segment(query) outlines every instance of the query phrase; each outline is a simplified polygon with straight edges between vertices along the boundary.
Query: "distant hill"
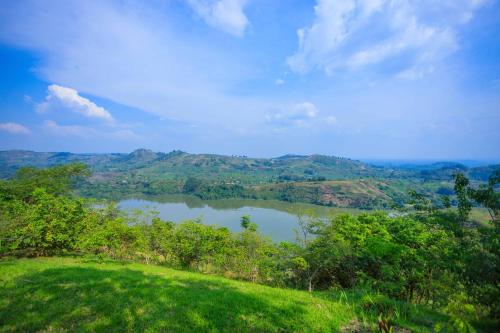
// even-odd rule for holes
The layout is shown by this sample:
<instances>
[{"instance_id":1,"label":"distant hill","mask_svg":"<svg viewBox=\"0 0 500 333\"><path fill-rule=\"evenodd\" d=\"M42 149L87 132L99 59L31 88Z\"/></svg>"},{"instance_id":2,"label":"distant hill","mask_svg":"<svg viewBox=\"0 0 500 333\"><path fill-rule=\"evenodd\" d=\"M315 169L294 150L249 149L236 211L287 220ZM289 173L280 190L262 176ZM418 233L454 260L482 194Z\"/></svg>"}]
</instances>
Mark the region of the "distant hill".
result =
<instances>
[{"instance_id":1,"label":"distant hill","mask_svg":"<svg viewBox=\"0 0 500 333\"><path fill-rule=\"evenodd\" d=\"M92 178L79 185L79 191L85 196L120 199L126 196L174 194L190 194L205 199L238 198L261 199L273 199L292 202L303 202L341 207L364 208L389 208L393 203L402 204L408 200L407 193L410 188L426 194L439 204L442 195L453 195L453 176L458 172L466 173L474 182L485 182L493 171L500 169L500 165L494 165L471 168L457 162L436 162L426 165L378 166L347 158L321 155L286 155L275 158L254 158L243 156L231 156L211 154L191 154L181 151L173 151L169 153L155 152L145 149L138 149L129 154L123 153L95 154L77 154L66 152L37 152L17 150L0 151L0 177L5 178L12 176L18 168L23 166L46 167L78 161L87 164L93 172ZM189 178L195 186L190 188L184 187Z\"/></svg>"},{"instance_id":2,"label":"distant hill","mask_svg":"<svg viewBox=\"0 0 500 333\"><path fill-rule=\"evenodd\" d=\"M94 172L118 172L133 171L138 174L153 176L161 176L162 178L198 176L208 179L231 179L238 178L245 183L274 180L297 181L315 180L324 178L329 180L367 178L417 178L439 180L449 180L452 175L457 172L464 172L474 179L485 180L492 171L499 169L500 165L494 165L469 168L462 164L454 162L437 162L425 165L378 166L347 158L321 155L286 155L275 158L255 158L240 156L232 156L209 154L191 154L180 151L173 151L169 153L154 152L147 149L138 149L129 154L121 153L95 154L77 154L66 152L38 152L19 150L0 151L0 177L9 177L20 167L25 166L44 167L78 161L87 164Z\"/></svg>"},{"instance_id":3,"label":"distant hill","mask_svg":"<svg viewBox=\"0 0 500 333\"><path fill-rule=\"evenodd\" d=\"M209 154L191 154L179 151L175 151L168 153L158 153L145 149L138 149L129 154L76 154L64 152L43 153L17 150L5 151L0 151L0 176L5 177L12 175L18 167L27 166L44 167L78 161L88 164L94 171L104 171L108 172L134 170L142 174L167 174L171 176L192 176L199 175L207 178L218 178L225 176L246 175L248 179L254 177L266 179L282 176L302 180L319 176L331 179L345 179L363 177L372 177L380 174L380 168L372 167L362 162L340 157L317 155L304 156L294 155L288 155L276 158L255 158Z\"/></svg>"},{"instance_id":4,"label":"distant hill","mask_svg":"<svg viewBox=\"0 0 500 333\"><path fill-rule=\"evenodd\" d=\"M114 153L108 154L77 154L66 152L37 152L21 150L10 150L8 151L0 151L0 177L7 177L13 175L18 168L25 166L30 166L42 168L61 164L65 164L73 162L82 162L93 168L106 165L119 158L128 154L118 154Z\"/></svg>"}]
</instances>

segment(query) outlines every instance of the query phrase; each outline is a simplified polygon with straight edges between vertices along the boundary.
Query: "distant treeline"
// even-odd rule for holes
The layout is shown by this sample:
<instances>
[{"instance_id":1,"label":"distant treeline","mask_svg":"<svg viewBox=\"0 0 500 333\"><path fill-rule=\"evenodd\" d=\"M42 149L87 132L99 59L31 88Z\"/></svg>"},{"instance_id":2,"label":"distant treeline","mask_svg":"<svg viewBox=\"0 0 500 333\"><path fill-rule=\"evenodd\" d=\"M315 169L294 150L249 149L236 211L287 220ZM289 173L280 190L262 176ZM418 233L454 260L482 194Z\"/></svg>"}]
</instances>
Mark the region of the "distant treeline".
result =
<instances>
[{"instance_id":1,"label":"distant treeline","mask_svg":"<svg viewBox=\"0 0 500 333\"><path fill-rule=\"evenodd\" d=\"M204 200L228 199L233 198L271 200L276 200L294 203L300 202L332 207L340 207L364 209L386 209L401 206L410 199L407 189L413 183L399 183L392 184L385 181L371 180L323 181L325 180L302 182L279 182L254 185L242 185L230 180L226 181L211 181L195 177L188 177L187 179L150 181L133 178L104 182L98 182L80 181L77 186L78 193L85 197L119 200L127 197L149 195L154 196L170 194L185 194L192 195ZM452 184L448 185L428 186L415 185L419 192L426 193L436 205L440 204L443 196L452 196L451 201L456 204Z\"/></svg>"}]
</instances>

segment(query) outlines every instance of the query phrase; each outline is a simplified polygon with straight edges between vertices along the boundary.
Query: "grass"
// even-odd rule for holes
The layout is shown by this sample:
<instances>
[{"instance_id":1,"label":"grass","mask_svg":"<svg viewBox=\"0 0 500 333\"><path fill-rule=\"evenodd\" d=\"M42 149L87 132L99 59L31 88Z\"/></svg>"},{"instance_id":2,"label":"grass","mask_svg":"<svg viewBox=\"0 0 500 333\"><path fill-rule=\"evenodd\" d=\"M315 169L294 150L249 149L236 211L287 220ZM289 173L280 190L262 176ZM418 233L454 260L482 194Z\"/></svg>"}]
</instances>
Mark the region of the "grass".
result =
<instances>
[{"instance_id":1,"label":"grass","mask_svg":"<svg viewBox=\"0 0 500 333\"><path fill-rule=\"evenodd\" d=\"M302 291L274 288L212 276L170 269L157 266L126 262L108 261L103 262L79 257L58 257L30 259L0 259L0 332L31 332L35 331L50 332L328 332L337 331L342 327L347 331L360 320L365 321L371 318L359 313L359 308L347 299L355 296L322 292L310 294ZM415 332L430 332L432 324L423 312L416 320L401 320Z\"/></svg>"}]
</instances>

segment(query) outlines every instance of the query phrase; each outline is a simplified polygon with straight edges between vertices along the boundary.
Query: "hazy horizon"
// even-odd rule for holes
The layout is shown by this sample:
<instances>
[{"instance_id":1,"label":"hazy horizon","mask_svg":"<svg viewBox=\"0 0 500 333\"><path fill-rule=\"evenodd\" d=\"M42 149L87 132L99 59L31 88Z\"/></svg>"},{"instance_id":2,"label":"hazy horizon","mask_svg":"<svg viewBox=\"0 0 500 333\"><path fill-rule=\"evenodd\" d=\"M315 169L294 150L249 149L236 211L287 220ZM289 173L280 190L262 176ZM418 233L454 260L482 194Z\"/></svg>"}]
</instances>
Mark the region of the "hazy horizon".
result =
<instances>
[{"instance_id":1,"label":"hazy horizon","mask_svg":"<svg viewBox=\"0 0 500 333\"><path fill-rule=\"evenodd\" d=\"M10 149L0 150L0 152L19 151L25 151L39 153L62 153L79 154L83 155L87 154L91 155L108 154L130 154L138 150L149 150L155 153L161 153L166 154L175 151L181 151L185 153L192 154L213 155L232 156L248 158L259 158L268 159L284 157L288 155L295 156L301 156L322 155L357 160L374 165L387 166L402 166L406 164L411 165L426 165L441 162L445 162L460 163L469 167L483 166L500 163L500 159L484 158L486 159L476 158L460 158L456 159L450 158L439 158L431 159L407 157L408 158L387 158L367 157L345 156L314 153L301 154L291 153L290 152L278 155L265 156L261 156L233 154L222 154L211 152L193 152L174 149L169 151L153 150L141 147L128 151L89 152L87 151L78 152L70 151L38 151L26 149Z\"/></svg>"},{"instance_id":2,"label":"hazy horizon","mask_svg":"<svg viewBox=\"0 0 500 333\"><path fill-rule=\"evenodd\" d=\"M124 1L114 0L94 2L72 0L55 2L34 0L5 2L0 8L0 150L15 149L100 153L133 151L137 146L165 152L177 149L189 152L272 157L288 154L323 154L365 160L478 160L499 161L500 154L500 2L496 0L419 1L381 0L358 1L312 0L216 0Z\"/></svg>"}]
</instances>

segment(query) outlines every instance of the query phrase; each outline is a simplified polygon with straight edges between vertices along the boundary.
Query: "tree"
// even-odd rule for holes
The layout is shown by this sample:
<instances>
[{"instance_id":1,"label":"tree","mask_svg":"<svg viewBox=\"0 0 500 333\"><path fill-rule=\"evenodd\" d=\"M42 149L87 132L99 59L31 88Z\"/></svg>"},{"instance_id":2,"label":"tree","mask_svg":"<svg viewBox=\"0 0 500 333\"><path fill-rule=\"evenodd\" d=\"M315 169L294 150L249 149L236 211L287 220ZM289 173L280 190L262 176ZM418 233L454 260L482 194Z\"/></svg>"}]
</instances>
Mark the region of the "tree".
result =
<instances>
[{"instance_id":1,"label":"tree","mask_svg":"<svg viewBox=\"0 0 500 333\"><path fill-rule=\"evenodd\" d=\"M500 170L496 170L489 178L488 184L480 186L478 189L470 188L467 189L467 193L473 200L487 209L490 215L491 219L494 224L497 224L500 218L500 192L495 190L500 183Z\"/></svg>"},{"instance_id":2,"label":"tree","mask_svg":"<svg viewBox=\"0 0 500 333\"><path fill-rule=\"evenodd\" d=\"M269 275L268 272L270 266L274 266L270 262L273 258L275 247L269 239L261 235L257 230L258 228L256 224L248 221L249 223L247 227L236 237L236 244L238 248L238 252L235 258L237 270L247 279L253 282L264 281L264 276Z\"/></svg>"},{"instance_id":3,"label":"tree","mask_svg":"<svg viewBox=\"0 0 500 333\"><path fill-rule=\"evenodd\" d=\"M457 196L458 206L458 212L461 223L465 223L468 219L469 215L472 208L472 205L469 199L468 194L467 188L470 183L468 178L462 173L455 174L455 182L454 189Z\"/></svg>"},{"instance_id":4,"label":"tree","mask_svg":"<svg viewBox=\"0 0 500 333\"><path fill-rule=\"evenodd\" d=\"M201 188L203 186L203 182L200 179L192 177L189 177L185 182L183 187L183 191L186 193L192 194L198 192Z\"/></svg>"},{"instance_id":5,"label":"tree","mask_svg":"<svg viewBox=\"0 0 500 333\"><path fill-rule=\"evenodd\" d=\"M409 204L418 212L424 212L428 214L431 214L436 211L436 207L433 205L432 201L423 194L418 192L414 190L410 190L407 194L411 197L410 198Z\"/></svg>"},{"instance_id":6,"label":"tree","mask_svg":"<svg viewBox=\"0 0 500 333\"><path fill-rule=\"evenodd\" d=\"M487 209L494 224L498 223L500 212L500 194L497 189L500 182L500 170L496 170L493 174L491 174L487 185L481 185L477 188L470 187L469 179L461 173L456 175L455 182L455 191L457 195L459 216L463 222L465 222L471 209L472 205L471 200L484 207Z\"/></svg>"},{"instance_id":7,"label":"tree","mask_svg":"<svg viewBox=\"0 0 500 333\"><path fill-rule=\"evenodd\" d=\"M90 172L87 166L82 163L73 163L44 169L40 169L32 167L24 167L19 169L11 182L8 183L9 186L4 186L3 191L9 191L13 195L26 201L31 200L31 195L36 188L43 188L48 194L52 194L58 196L67 196L71 191L74 185L77 181L89 176Z\"/></svg>"},{"instance_id":8,"label":"tree","mask_svg":"<svg viewBox=\"0 0 500 333\"><path fill-rule=\"evenodd\" d=\"M56 196L48 193L44 189L38 188L31 195L32 200L30 204L25 204L17 213L17 224L12 234L8 235L10 239L10 250L25 250L32 251L37 255L42 254L44 255L63 250L72 250L75 248L77 239L82 227L82 221L84 221L88 212L84 207L82 200Z\"/></svg>"},{"instance_id":9,"label":"tree","mask_svg":"<svg viewBox=\"0 0 500 333\"><path fill-rule=\"evenodd\" d=\"M224 260L226 256L230 253L232 243L231 234L227 228L203 225L200 221L186 221L175 226L173 237L173 250L182 267L191 267L196 266L199 270L204 262L210 262L219 263Z\"/></svg>"},{"instance_id":10,"label":"tree","mask_svg":"<svg viewBox=\"0 0 500 333\"><path fill-rule=\"evenodd\" d=\"M257 231L258 225L252 222L251 223L251 218L249 215L245 215L241 217L241 227L246 230L253 231L253 232Z\"/></svg>"},{"instance_id":11,"label":"tree","mask_svg":"<svg viewBox=\"0 0 500 333\"><path fill-rule=\"evenodd\" d=\"M305 276L307 287L309 292L313 292L314 280L321 269L330 262L331 257L328 252L335 249L332 245L323 243L317 239L313 240L313 235L317 234L318 230L321 226L321 221L314 210L308 210L304 212L300 211L297 213L298 225L298 229L295 229L297 241L302 251L301 255L294 259L295 262L298 268L300 268Z\"/></svg>"},{"instance_id":12,"label":"tree","mask_svg":"<svg viewBox=\"0 0 500 333\"><path fill-rule=\"evenodd\" d=\"M449 209L447 208L451 208L451 201L449 196L445 195L444 194L441 198L442 203L443 207Z\"/></svg>"},{"instance_id":13,"label":"tree","mask_svg":"<svg viewBox=\"0 0 500 333\"><path fill-rule=\"evenodd\" d=\"M149 239L150 249L160 262L166 262L175 256L173 249L173 231L175 227L174 222L168 221L166 222L157 217L152 219L152 222L150 228Z\"/></svg>"}]
</instances>

